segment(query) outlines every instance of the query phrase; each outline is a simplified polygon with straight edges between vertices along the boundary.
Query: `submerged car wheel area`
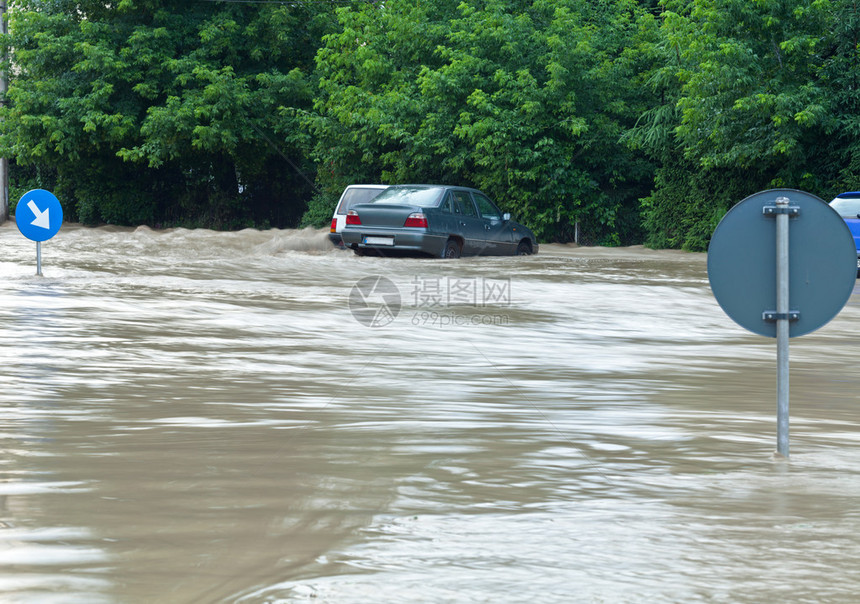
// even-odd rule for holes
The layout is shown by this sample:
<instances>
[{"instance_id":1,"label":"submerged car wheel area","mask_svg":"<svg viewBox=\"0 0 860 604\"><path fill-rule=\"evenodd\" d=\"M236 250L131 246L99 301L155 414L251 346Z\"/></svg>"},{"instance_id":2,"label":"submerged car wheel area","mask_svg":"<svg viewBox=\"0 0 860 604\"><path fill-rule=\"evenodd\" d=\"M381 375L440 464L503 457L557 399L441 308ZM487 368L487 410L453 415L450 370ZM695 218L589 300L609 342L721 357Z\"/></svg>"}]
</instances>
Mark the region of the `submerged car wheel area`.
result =
<instances>
[{"instance_id":1,"label":"submerged car wheel area","mask_svg":"<svg viewBox=\"0 0 860 604\"><path fill-rule=\"evenodd\" d=\"M486 195L476 189L438 185L397 185L389 187L370 201L355 204L347 211L341 236L344 244L359 255L388 255L419 254L442 258L483 255L525 255L537 253L538 245L534 234L527 228L512 220L510 214L503 213Z\"/></svg>"},{"instance_id":2,"label":"submerged car wheel area","mask_svg":"<svg viewBox=\"0 0 860 604\"><path fill-rule=\"evenodd\" d=\"M531 255L533 252L530 241L523 240L519 242L516 253L518 255Z\"/></svg>"},{"instance_id":3,"label":"submerged car wheel area","mask_svg":"<svg viewBox=\"0 0 860 604\"><path fill-rule=\"evenodd\" d=\"M461 254L461 245L457 240L453 239L449 239L443 251L442 257L450 259L459 258Z\"/></svg>"},{"instance_id":4,"label":"submerged car wheel area","mask_svg":"<svg viewBox=\"0 0 860 604\"><path fill-rule=\"evenodd\" d=\"M857 251L858 260L857 264L858 274L860 278L860 191L842 193L830 202L831 207L839 213L845 221L855 241L855 247Z\"/></svg>"}]
</instances>

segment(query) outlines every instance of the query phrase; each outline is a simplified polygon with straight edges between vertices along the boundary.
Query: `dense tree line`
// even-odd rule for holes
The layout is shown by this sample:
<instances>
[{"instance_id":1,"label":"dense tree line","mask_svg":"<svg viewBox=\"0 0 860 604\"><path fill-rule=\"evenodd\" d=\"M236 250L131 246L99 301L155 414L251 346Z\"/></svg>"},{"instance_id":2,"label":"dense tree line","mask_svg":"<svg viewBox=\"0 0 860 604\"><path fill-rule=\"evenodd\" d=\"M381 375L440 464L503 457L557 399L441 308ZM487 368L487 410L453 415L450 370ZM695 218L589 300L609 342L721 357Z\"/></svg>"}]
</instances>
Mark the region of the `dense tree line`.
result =
<instances>
[{"instance_id":1,"label":"dense tree line","mask_svg":"<svg viewBox=\"0 0 860 604\"><path fill-rule=\"evenodd\" d=\"M53 188L70 217L86 222L173 224L230 227L258 224L284 225L298 222L311 193L313 166L301 142L299 116L282 108L311 109L315 89L312 83L314 58L322 36L337 23L330 6L314 2L288 7L281 4L263 5L180 0L13 0L10 4L11 77L7 108L3 111L3 151L18 161L12 201L18 191L36 185Z\"/></svg>"},{"instance_id":2,"label":"dense tree line","mask_svg":"<svg viewBox=\"0 0 860 604\"><path fill-rule=\"evenodd\" d=\"M10 0L9 88L0 126L0 151L13 159L11 200L35 186L54 189L71 218L88 223L175 225L214 227L324 225L343 186L355 182L440 182L480 187L546 240L570 240L578 223L585 242L703 249L718 220L733 203L759 190L773 186L802 188L826 198L843 189L860 189L860 47L860 12L854 0L438 0L226 2L217 0Z\"/></svg>"}]
</instances>

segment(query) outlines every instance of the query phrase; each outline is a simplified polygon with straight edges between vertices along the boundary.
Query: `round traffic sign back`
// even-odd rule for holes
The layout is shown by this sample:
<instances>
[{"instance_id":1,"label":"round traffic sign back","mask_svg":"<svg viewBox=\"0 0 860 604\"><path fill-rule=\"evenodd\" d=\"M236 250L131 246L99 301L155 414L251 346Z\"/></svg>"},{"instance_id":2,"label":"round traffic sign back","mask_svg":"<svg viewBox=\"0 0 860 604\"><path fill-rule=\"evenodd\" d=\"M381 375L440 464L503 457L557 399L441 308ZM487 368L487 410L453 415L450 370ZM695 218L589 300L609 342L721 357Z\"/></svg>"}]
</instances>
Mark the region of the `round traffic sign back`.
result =
<instances>
[{"instance_id":1,"label":"round traffic sign back","mask_svg":"<svg viewBox=\"0 0 860 604\"><path fill-rule=\"evenodd\" d=\"M37 189L26 192L21 198L16 207L15 217L17 226L22 235L31 240L39 242L52 238L59 230L62 225L63 217L62 207L59 201L51 192L41 189Z\"/></svg>"},{"instance_id":2,"label":"round traffic sign back","mask_svg":"<svg viewBox=\"0 0 860 604\"><path fill-rule=\"evenodd\" d=\"M765 318L764 313L776 311L776 234L775 217L764 209L775 205L777 197L788 197L790 207L797 207L797 214L789 218L789 308L799 313L798 319L790 322L789 335L793 337L814 331L828 322L841 310L853 291L857 276L857 255L853 237L843 219L823 200L806 192L790 189L774 189L754 194L735 205L724 217L715 230L709 246L707 262L710 285L716 299L725 312L742 327L761 335L776 337L776 322Z\"/></svg>"}]
</instances>

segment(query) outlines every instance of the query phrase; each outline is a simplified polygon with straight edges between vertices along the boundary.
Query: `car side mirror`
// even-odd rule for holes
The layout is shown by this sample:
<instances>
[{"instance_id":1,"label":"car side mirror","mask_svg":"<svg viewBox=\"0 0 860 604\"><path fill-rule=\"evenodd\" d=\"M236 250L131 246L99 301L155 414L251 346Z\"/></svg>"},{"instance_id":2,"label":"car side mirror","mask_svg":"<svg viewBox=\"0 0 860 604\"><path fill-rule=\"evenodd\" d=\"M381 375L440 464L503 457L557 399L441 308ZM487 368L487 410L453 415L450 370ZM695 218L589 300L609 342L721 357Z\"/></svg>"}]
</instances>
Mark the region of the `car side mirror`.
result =
<instances>
[{"instance_id":1,"label":"car side mirror","mask_svg":"<svg viewBox=\"0 0 860 604\"><path fill-rule=\"evenodd\" d=\"M507 222L511 220L511 214L509 213L504 213L502 217L503 222Z\"/></svg>"}]
</instances>

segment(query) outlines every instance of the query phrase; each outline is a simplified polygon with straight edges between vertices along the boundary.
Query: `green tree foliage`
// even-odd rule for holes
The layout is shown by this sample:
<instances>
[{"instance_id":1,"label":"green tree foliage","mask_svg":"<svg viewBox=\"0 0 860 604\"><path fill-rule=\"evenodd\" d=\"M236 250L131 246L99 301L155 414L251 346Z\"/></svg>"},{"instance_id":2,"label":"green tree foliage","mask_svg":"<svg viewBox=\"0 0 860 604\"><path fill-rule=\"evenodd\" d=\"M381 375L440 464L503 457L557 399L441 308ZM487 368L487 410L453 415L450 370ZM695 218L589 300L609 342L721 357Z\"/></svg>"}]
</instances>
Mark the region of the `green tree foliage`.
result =
<instances>
[{"instance_id":1,"label":"green tree foliage","mask_svg":"<svg viewBox=\"0 0 860 604\"><path fill-rule=\"evenodd\" d=\"M637 128L626 135L634 147L644 148L659 162L654 192L643 200L644 220L651 245L704 249L718 220L732 204L761 189L773 187L797 187L829 198L835 190L851 185L851 160L857 158L856 136L849 133L857 124L857 7L854 0L817 0L810 2L788 0L662 0L661 35L651 51L655 59L650 83L664 101L643 115Z\"/></svg>"},{"instance_id":2,"label":"green tree foliage","mask_svg":"<svg viewBox=\"0 0 860 604\"><path fill-rule=\"evenodd\" d=\"M442 0L227 2L213 0L10 0L11 86L0 126L0 151L17 159L15 187L45 186L56 190L70 215L86 222L193 224L214 226L326 224L342 188L356 182L437 182L479 186L546 240L570 240L578 222L587 243L617 244L644 241L653 246L704 250L717 223L731 204L765 187L798 187L828 198L841 190L860 189L860 11L857 0Z\"/></svg>"},{"instance_id":3,"label":"green tree foliage","mask_svg":"<svg viewBox=\"0 0 860 604\"><path fill-rule=\"evenodd\" d=\"M616 243L636 236L638 198L650 182L652 165L620 144L620 136L647 104L637 79L642 67L637 47L641 38L656 34L656 25L638 3L622 0L591 3L538 0L517 2L490 0L460 4L397 2L340 9L341 32L327 37L317 59L322 93L316 103L317 114L307 121L317 138L316 157L319 162L321 181L329 180L336 191L359 176L384 181L437 181L478 186L535 229L543 239L571 239L575 221L584 222L597 237Z\"/></svg>"},{"instance_id":4,"label":"green tree foliage","mask_svg":"<svg viewBox=\"0 0 860 604\"><path fill-rule=\"evenodd\" d=\"M123 0L113 4L94 0L12 0L9 15L14 68L8 106L3 112L3 148L31 173L39 172L71 206L66 212L83 221L127 224L162 222L234 227L248 222L283 224L296 221L310 187L287 160L310 170L297 146L296 120L280 110L283 106L310 107L312 94L309 77L319 39L330 20L330 9L316 4L258 6L175 0Z\"/></svg>"},{"instance_id":5,"label":"green tree foliage","mask_svg":"<svg viewBox=\"0 0 860 604\"><path fill-rule=\"evenodd\" d=\"M829 91L830 107L837 124L830 143L830 153L836 166L837 174L830 186L830 193L836 194L845 189L860 190L860 3L856 0L833 1L830 11L830 30L829 44L821 74L822 80Z\"/></svg>"},{"instance_id":6,"label":"green tree foliage","mask_svg":"<svg viewBox=\"0 0 860 604\"><path fill-rule=\"evenodd\" d=\"M322 193L313 200L305 218L305 223L320 226L330 218L335 201L346 185L359 182L451 182L452 175L440 173L437 154L430 152L421 143L420 127L429 105L420 88L419 75L423 69L433 69L443 64L435 49L445 40L459 0L441 0L431 3L395 1L383 4L359 3L337 9L338 30L326 36L316 58L319 89L314 102L314 111L303 114L308 143L317 166L317 181ZM437 153L445 153L441 146L436 146ZM441 140L430 145L441 145Z\"/></svg>"}]
</instances>

